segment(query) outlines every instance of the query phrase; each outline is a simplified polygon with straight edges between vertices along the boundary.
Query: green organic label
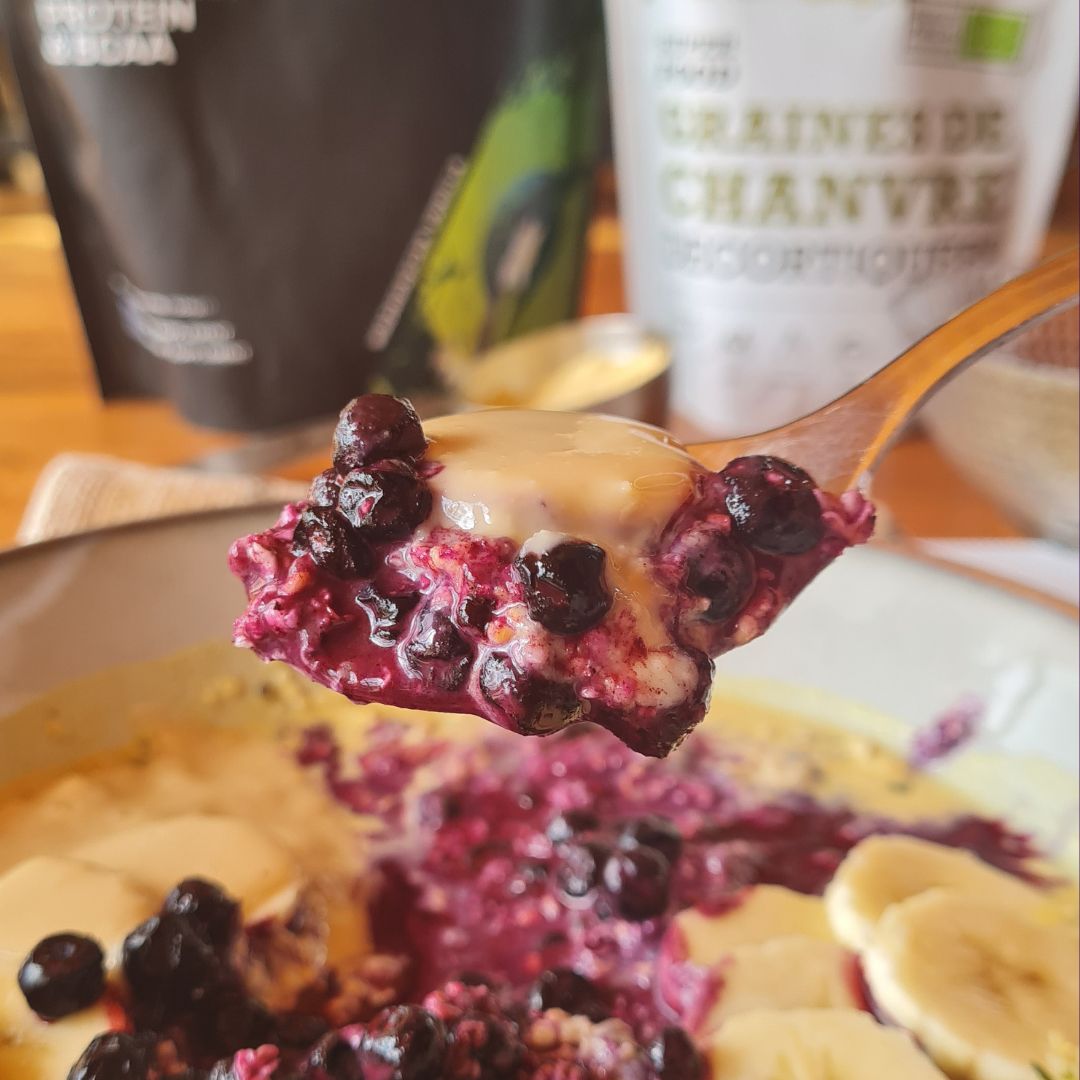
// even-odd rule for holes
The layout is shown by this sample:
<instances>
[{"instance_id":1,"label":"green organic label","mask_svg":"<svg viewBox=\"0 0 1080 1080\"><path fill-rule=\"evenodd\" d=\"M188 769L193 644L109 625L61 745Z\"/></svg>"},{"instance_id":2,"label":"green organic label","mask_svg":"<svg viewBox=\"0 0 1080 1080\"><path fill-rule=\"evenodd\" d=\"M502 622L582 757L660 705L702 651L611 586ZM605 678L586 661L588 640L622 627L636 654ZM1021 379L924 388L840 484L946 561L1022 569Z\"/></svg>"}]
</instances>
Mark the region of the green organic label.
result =
<instances>
[{"instance_id":1,"label":"green organic label","mask_svg":"<svg viewBox=\"0 0 1080 1080\"><path fill-rule=\"evenodd\" d=\"M583 116L594 116L595 110L583 101L578 73L565 57L532 64L517 88L489 118L454 206L436 240L420 278L418 294L424 322L437 342L468 354L519 333L566 318L576 278L581 236L587 212L591 171L585 166L594 153L591 138L583 138Z\"/></svg>"},{"instance_id":2,"label":"green organic label","mask_svg":"<svg viewBox=\"0 0 1080 1080\"><path fill-rule=\"evenodd\" d=\"M383 355L383 369L390 381L414 392L422 377L431 388L454 386L467 372L471 357L507 339L570 318L574 312L595 160L599 154L604 77L602 24L599 5L586 25L588 33L525 63L494 104L482 126L450 206L433 237L407 305ZM430 357L433 366L422 373L415 362L418 356Z\"/></svg>"},{"instance_id":3,"label":"green organic label","mask_svg":"<svg viewBox=\"0 0 1080 1080\"><path fill-rule=\"evenodd\" d=\"M964 28L961 50L963 56L968 59L990 61L1012 62L1018 59L1027 33L1028 19L1024 14L987 10L974 10L968 14Z\"/></svg>"}]
</instances>

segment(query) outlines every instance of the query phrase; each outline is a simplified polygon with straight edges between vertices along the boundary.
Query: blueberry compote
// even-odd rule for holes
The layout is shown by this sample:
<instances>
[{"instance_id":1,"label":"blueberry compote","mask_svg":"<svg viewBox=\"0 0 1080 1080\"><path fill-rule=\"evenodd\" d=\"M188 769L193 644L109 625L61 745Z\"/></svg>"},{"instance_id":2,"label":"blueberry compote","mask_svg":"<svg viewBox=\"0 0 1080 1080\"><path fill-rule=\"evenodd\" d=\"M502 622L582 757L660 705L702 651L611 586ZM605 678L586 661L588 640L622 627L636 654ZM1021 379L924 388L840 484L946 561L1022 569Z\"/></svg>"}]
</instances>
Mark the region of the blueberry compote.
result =
<instances>
[{"instance_id":1,"label":"blueberry compote","mask_svg":"<svg viewBox=\"0 0 1080 1080\"><path fill-rule=\"evenodd\" d=\"M315 478L307 501L286 507L274 528L235 543L229 564L246 586L250 606L236 623L235 640L267 659L282 660L356 701L479 715L521 734L546 734L582 719L606 727L635 750L655 757L667 754L704 715L715 657L760 635L813 577L850 545L866 541L873 527L872 509L858 494L828 495L795 465L769 457L738 458L718 473L709 472L658 429L605 417L507 410L443 418L423 427L409 404L398 399L368 394L345 407L335 435L333 467Z\"/></svg>"},{"instance_id":2,"label":"blueberry compote","mask_svg":"<svg viewBox=\"0 0 1080 1080\"><path fill-rule=\"evenodd\" d=\"M321 774L331 797L374 822L365 864L374 948L357 970L317 972L287 1011L271 1011L245 986L244 966L265 930L241 924L237 904L210 882L187 878L170 891L157 914L126 936L116 986L106 991L117 1030L95 1038L69 1073L72 1080L610 1080L708 1080L708 1067L695 1041L697 1017L723 987L707 977L673 995L660 986L672 917L691 904L719 916L740 904L756 884L773 884L820 894L846 851L872 832L906 831L969 850L1007 871L1027 876L1034 852L1025 838L990 820L968 815L904 824L804 793L752 791L730 779L730 749L709 738L663 762L638 756L603 730L585 724L545 740L520 740L496 733L478 742L451 741L388 722L374 728L361 753L348 756L325 726L308 729L297 752L298 763ZM60 1014L92 1000L83 971L100 970L100 953L91 942L57 952L50 938L31 954L57 983L41 1014ZM40 995L43 981L35 977L23 990ZM378 994L355 992L364 983L378 983Z\"/></svg>"},{"instance_id":3,"label":"blueberry compote","mask_svg":"<svg viewBox=\"0 0 1080 1080\"><path fill-rule=\"evenodd\" d=\"M764 799L731 782L710 739L663 762L640 757L602 731L584 726L536 743L496 738L479 747L445 746L423 762L451 779L423 795L409 820L399 796L384 796L379 809L393 822L381 868L385 887L375 922L386 949L407 949L413 960L413 990L427 993L462 972L477 971L545 1002L561 994L573 1009L595 1015L596 1002L649 1037L661 1022L653 983L657 951L671 915L691 905L722 912L755 884L779 885L804 893L821 894L845 853L867 834L904 831L969 850L1005 870L1022 875L1033 852L1027 840L991 820L969 815L907 825L836 802L818 802L806 794L790 793ZM350 781L360 789L375 781L385 792L395 755L385 743L371 755L361 755ZM396 769L401 792L416 768L415 748L402 746ZM339 759L321 763L331 790L341 792L347 776ZM570 976L556 979L551 972L572 972L591 980L587 992ZM359 803L356 809L370 813L372 803Z\"/></svg>"}]
</instances>

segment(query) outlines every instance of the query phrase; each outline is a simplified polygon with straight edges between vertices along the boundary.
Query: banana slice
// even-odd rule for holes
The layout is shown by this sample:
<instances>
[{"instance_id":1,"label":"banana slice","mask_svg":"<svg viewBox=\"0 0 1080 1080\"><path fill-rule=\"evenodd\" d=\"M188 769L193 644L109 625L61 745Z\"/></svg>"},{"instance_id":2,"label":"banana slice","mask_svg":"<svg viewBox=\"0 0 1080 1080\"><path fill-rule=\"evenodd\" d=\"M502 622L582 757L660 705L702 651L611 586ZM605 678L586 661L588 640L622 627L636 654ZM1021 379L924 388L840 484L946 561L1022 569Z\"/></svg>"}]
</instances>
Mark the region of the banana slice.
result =
<instances>
[{"instance_id":1,"label":"banana slice","mask_svg":"<svg viewBox=\"0 0 1080 1080\"><path fill-rule=\"evenodd\" d=\"M713 912L687 908L674 918L661 943L657 961L657 980L660 996L690 1030L699 1029L718 1002L724 978L721 964L736 948L763 944L779 937L799 936L816 940L833 941L822 901L778 886L762 885L745 890L730 909Z\"/></svg>"},{"instance_id":2,"label":"banana slice","mask_svg":"<svg viewBox=\"0 0 1080 1080\"><path fill-rule=\"evenodd\" d=\"M220 885L240 902L246 921L287 913L294 905L302 883L293 859L286 851L246 821L232 817L203 814L191 814L155 821L111 834L82 846L74 853L83 860L123 872L143 882L162 899L181 878L203 877Z\"/></svg>"},{"instance_id":3,"label":"banana slice","mask_svg":"<svg viewBox=\"0 0 1080 1080\"><path fill-rule=\"evenodd\" d=\"M966 890L934 889L889 907L879 922L872 944L863 956L864 971L873 998L885 1012L916 1035L942 1069L971 1080L1031 1080L1052 1034L1076 1043L1080 1037L1078 1018L1080 1011L1080 942L1074 929L1040 923L1021 908L992 896L980 897Z\"/></svg>"},{"instance_id":4,"label":"banana slice","mask_svg":"<svg viewBox=\"0 0 1080 1080\"><path fill-rule=\"evenodd\" d=\"M102 1006L94 1006L57 1021L46 1024L27 1011L28 1020L20 1030L4 1032L0 1040L0 1076L12 1080L59 1080L67 1076L73 1064L94 1037L110 1028L110 1017Z\"/></svg>"},{"instance_id":5,"label":"banana slice","mask_svg":"<svg viewBox=\"0 0 1080 1080\"><path fill-rule=\"evenodd\" d=\"M749 889L742 900L726 911L710 913L694 908L685 910L677 915L667 933L672 952L694 965L713 966L738 946L761 944L781 936L803 936L825 941L834 941L822 900L817 897L801 894L779 886L761 885Z\"/></svg>"},{"instance_id":6,"label":"banana slice","mask_svg":"<svg viewBox=\"0 0 1080 1080\"><path fill-rule=\"evenodd\" d=\"M99 941L109 958L114 959L126 934L160 907L161 897L136 878L121 871L95 865L79 859L54 856L36 856L17 864L0 877L0 952L17 956L20 961L41 938L57 932L70 931L88 935Z\"/></svg>"},{"instance_id":7,"label":"banana slice","mask_svg":"<svg viewBox=\"0 0 1080 1080\"><path fill-rule=\"evenodd\" d=\"M706 1034L717 1030L734 1016L765 1009L861 1009L862 1001L857 988L854 957L838 943L806 937L781 937L764 943L735 947L719 965L720 983L717 1000L699 1030Z\"/></svg>"},{"instance_id":8,"label":"banana slice","mask_svg":"<svg viewBox=\"0 0 1080 1080\"><path fill-rule=\"evenodd\" d=\"M128 875L70 858L39 855L19 863L0 877L0 1076L30 1080L51 1080L63 1076L93 1036L108 1027L108 1018L100 1004L54 1023L45 1023L30 1010L17 985L17 973L27 953L42 938L61 931L73 931L93 937L103 946L109 967L115 967L125 934L159 908L160 897Z\"/></svg>"},{"instance_id":9,"label":"banana slice","mask_svg":"<svg viewBox=\"0 0 1080 1080\"><path fill-rule=\"evenodd\" d=\"M787 1011L763 1010L735 1017L705 1043L704 1052L711 1066L712 1080L945 1080L944 1075L917 1049L907 1033L879 1025L868 1014L850 1010L811 1009Z\"/></svg>"},{"instance_id":10,"label":"banana slice","mask_svg":"<svg viewBox=\"0 0 1080 1080\"><path fill-rule=\"evenodd\" d=\"M889 906L938 886L965 889L980 897L995 898L1006 904L1027 907L1043 902L1042 895L1011 876L985 863L970 852L907 836L873 836L862 841L851 850L837 870L825 893L825 906L832 931L841 942L859 952L871 945L878 921Z\"/></svg>"}]
</instances>

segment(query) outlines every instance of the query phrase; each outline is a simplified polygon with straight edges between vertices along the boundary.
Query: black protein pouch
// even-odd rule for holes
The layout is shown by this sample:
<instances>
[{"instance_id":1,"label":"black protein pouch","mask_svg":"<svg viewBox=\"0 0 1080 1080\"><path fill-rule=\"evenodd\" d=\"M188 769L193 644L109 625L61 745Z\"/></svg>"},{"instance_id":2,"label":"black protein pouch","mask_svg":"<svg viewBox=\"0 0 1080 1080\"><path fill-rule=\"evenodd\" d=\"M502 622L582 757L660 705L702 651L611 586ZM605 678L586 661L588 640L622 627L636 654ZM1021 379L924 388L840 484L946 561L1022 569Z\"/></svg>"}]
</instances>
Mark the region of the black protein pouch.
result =
<instances>
[{"instance_id":1,"label":"black protein pouch","mask_svg":"<svg viewBox=\"0 0 1080 1080\"><path fill-rule=\"evenodd\" d=\"M335 412L347 398L368 388L408 393L435 407L448 396L440 371L455 358L572 315L604 107L602 15L596 0L58 0L5 0L7 36L104 395L167 394L193 422L243 429L267 428Z\"/></svg>"}]
</instances>

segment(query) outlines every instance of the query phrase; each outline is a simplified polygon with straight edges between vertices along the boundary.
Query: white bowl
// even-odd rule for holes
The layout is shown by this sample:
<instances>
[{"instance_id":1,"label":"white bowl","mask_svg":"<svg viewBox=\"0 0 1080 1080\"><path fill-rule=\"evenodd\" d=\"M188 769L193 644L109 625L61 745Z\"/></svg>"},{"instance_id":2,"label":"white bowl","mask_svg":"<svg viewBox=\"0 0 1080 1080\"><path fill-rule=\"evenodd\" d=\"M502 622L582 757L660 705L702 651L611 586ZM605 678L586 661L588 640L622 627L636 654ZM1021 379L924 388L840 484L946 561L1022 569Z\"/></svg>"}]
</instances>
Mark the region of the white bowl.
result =
<instances>
[{"instance_id":1,"label":"white bowl","mask_svg":"<svg viewBox=\"0 0 1080 1080\"><path fill-rule=\"evenodd\" d=\"M962 472L1017 522L1036 534L1076 547L1080 544L1080 375L1075 368L1034 364L1004 348L986 357L940 390L926 406L922 417L937 444Z\"/></svg>"},{"instance_id":2,"label":"white bowl","mask_svg":"<svg viewBox=\"0 0 1080 1080\"><path fill-rule=\"evenodd\" d=\"M809 714L872 732L902 748L913 731L966 696L977 695L986 703L986 720L971 746L943 771L985 805L1033 831L1058 854L1069 855L1076 836L1080 637L1075 619L1061 612L927 563L871 547L849 552L805 592L768 635L720 661L721 678L748 696L792 700ZM228 640L231 621L242 606L242 590L226 569L226 551L233 538L272 522L273 508L213 513L122 527L0 554L0 783L39 766L60 764L124 738L130 710L88 701L84 721L61 738L39 719L32 725L12 711L60 684L113 666L153 659L211 639ZM257 661L229 651L222 665L246 670Z\"/></svg>"}]
</instances>

